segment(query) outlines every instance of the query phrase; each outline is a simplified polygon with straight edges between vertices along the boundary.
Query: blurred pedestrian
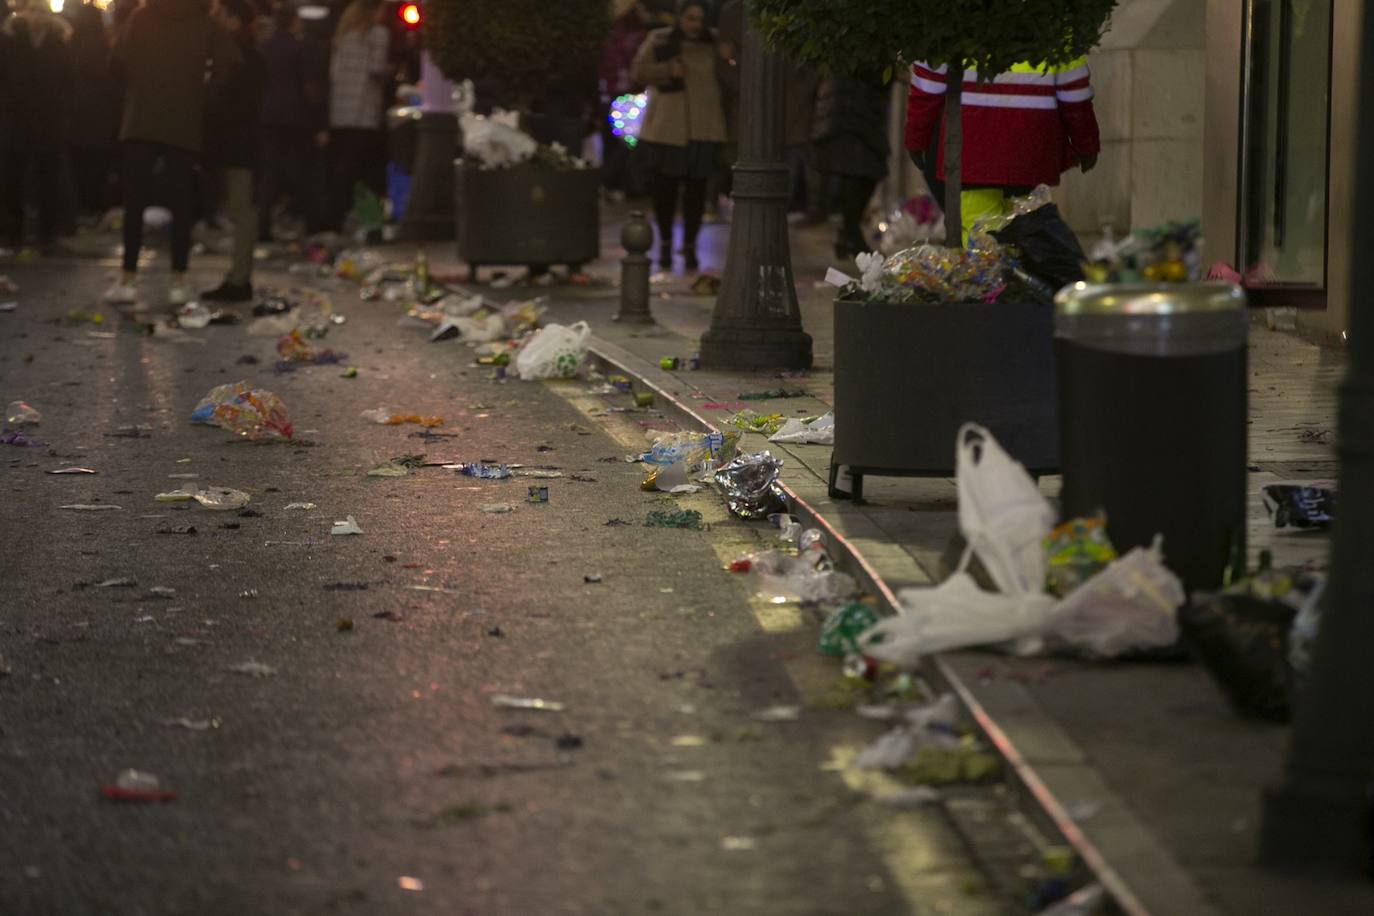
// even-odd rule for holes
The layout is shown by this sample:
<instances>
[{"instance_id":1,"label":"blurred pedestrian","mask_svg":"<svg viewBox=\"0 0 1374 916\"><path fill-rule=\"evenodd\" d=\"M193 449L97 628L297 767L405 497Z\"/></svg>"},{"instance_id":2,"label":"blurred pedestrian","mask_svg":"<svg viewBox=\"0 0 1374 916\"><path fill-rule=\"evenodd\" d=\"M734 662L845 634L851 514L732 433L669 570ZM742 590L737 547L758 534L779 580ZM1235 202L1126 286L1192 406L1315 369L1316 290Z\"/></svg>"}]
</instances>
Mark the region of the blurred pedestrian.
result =
<instances>
[{"instance_id":1,"label":"blurred pedestrian","mask_svg":"<svg viewBox=\"0 0 1374 916\"><path fill-rule=\"evenodd\" d=\"M144 214L158 190L171 212L171 278L168 297L171 305L185 304L192 296L186 280L191 238L193 167L203 145L206 97L219 91L243 56L231 36L211 18L208 0L151 0L132 14L116 43L112 63L123 74L126 89L120 138L123 143L124 175L123 272L105 295L110 303L132 303L137 300L136 279L143 238Z\"/></svg>"},{"instance_id":2,"label":"blurred pedestrian","mask_svg":"<svg viewBox=\"0 0 1374 916\"><path fill-rule=\"evenodd\" d=\"M661 268L671 271L673 226L681 194L683 255L685 270L696 271L699 266L696 245L706 203L707 182L716 168L727 133L717 72L718 53L714 33L705 26L705 8L699 0L684 0L679 4L677 25L651 31L633 61L633 78L649 85L647 109L639 136L653 187L654 210L659 232Z\"/></svg>"},{"instance_id":3,"label":"blurred pedestrian","mask_svg":"<svg viewBox=\"0 0 1374 916\"><path fill-rule=\"evenodd\" d=\"M386 10L381 0L353 0L342 14L334 34L330 71L329 130L328 140L333 177L331 228L341 230L346 216L353 204L356 185L363 184L379 197L385 196L386 166L388 153L385 126L385 92L391 71L389 59L389 34L381 23Z\"/></svg>"},{"instance_id":4,"label":"blurred pedestrian","mask_svg":"<svg viewBox=\"0 0 1374 916\"><path fill-rule=\"evenodd\" d=\"M84 4L75 12L71 44L75 73L75 84L71 99L72 115L70 150L79 208L86 213L101 215L113 204L112 177L119 129L121 89L108 73L112 34L106 27L102 12L94 5Z\"/></svg>"},{"instance_id":5,"label":"blurred pedestrian","mask_svg":"<svg viewBox=\"0 0 1374 916\"><path fill-rule=\"evenodd\" d=\"M219 287L202 293L203 300L236 302L250 300L253 294L251 282L254 250L259 228L254 198L256 172L259 155L259 129L266 77L264 60L257 48L256 9L249 0L218 0L215 9L215 20L233 36L244 61L232 70L224 89L207 104L206 149L206 166L220 171L226 210L233 225L233 246L230 269Z\"/></svg>"},{"instance_id":6,"label":"blurred pedestrian","mask_svg":"<svg viewBox=\"0 0 1374 916\"><path fill-rule=\"evenodd\" d=\"M37 232L40 251L50 252L56 241L61 170L69 124L69 104L73 75L70 41L71 28L65 20L50 11L48 0L19 0L13 14L0 23L0 111L2 148L0 154L0 195L4 201L0 211L6 244L16 250L24 248L26 199L30 188L35 194L38 212Z\"/></svg>"},{"instance_id":7,"label":"blurred pedestrian","mask_svg":"<svg viewBox=\"0 0 1374 916\"><path fill-rule=\"evenodd\" d=\"M311 145L316 139L325 140L319 107L308 103L308 88L302 23L295 7L290 2L281 2L274 15L275 29L263 46L266 75L266 86L261 118L262 130L261 178L258 205L260 241L271 242L276 207L283 194L289 198L288 212L300 219L306 218L309 207L305 166L311 154Z\"/></svg>"},{"instance_id":8,"label":"blurred pedestrian","mask_svg":"<svg viewBox=\"0 0 1374 916\"><path fill-rule=\"evenodd\" d=\"M816 97L813 138L818 167L824 179L829 198L842 217L833 252L838 260L845 261L872 249L862 231L863 218L878 183L887 175L889 154L888 129L889 90L883 80L835 75L822 82Z\"/></svg>"}]
</instances>

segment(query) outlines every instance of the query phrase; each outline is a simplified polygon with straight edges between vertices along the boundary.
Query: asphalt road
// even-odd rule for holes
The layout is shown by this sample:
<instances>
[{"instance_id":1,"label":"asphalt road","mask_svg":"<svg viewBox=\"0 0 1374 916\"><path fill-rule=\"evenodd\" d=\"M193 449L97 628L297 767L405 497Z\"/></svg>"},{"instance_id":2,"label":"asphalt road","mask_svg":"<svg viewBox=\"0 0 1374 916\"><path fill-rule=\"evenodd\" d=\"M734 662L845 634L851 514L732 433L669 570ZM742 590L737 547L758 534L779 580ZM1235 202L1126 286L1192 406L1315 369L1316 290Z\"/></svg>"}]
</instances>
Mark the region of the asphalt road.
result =
<instances>
[{"instance_id":1,"label":"asphalt road","mask_svg":"<svg viewBox=\"0 0 1374 916\"><path fill-rule=\"evenodd\" d=\"M78 260L1 269L23 286L18 312L0 315L0 403L23 398L43 413L37 450L0 445L0 669L0 913L9 914L750 914L998 913L1006 910L978 888L978 874L939 812L882 810L853 791L831 764L837 747L861 745L882 730L847 713L807 709L800 722L760 722L752 714L774 704L805 703L784 661L809 654L815 629L765 627L742 580L721 570L723 558L768 536L760 527L727 520L713 494L685 498L718 522L707 532L643 528L644 515L669 498L639 491L640 468L620 460L651 415L587 416L585 386L492 381L460 343L426 344L423 333L397 326L398 307L360 301L348 286L333 293L348 321L321 343L347 351L357 379L330 365L274 374L274 340L247 336L243 326L188 331L184 344L142 336L107 307L103 325L63 323L69 308L96 306L106 268ZM259 446L187 421L208 388L243 378L275 391L287 404L299 442ZM527 480L476 481L433 466L393 480L364 476L378 461L411 452L433 461L496 460L554 467L589 479L549 479L549 504L525 503ZM186 476L250 493L253 517L154 501ZM177 800L147 804L104 800L99 789L127 767L154 773ZM446 439L421 440L415 426L376 426L359 414L374 407L444 416ZM508 710L492 705L495 694L556 700L564 712ZM331 523L354 515L363 535L331 537ZM276 670L264 678L229 670L251 660ZM62 477L45 472L77 464L98 474ZM119 511L59 510L66 504L114 504ZM109 435L140 423L151 427L142 439ZM481 505L515 502L512 514L484 514ZM135 586L95 587L125 577Z\"/></svg>"}]
</instances>

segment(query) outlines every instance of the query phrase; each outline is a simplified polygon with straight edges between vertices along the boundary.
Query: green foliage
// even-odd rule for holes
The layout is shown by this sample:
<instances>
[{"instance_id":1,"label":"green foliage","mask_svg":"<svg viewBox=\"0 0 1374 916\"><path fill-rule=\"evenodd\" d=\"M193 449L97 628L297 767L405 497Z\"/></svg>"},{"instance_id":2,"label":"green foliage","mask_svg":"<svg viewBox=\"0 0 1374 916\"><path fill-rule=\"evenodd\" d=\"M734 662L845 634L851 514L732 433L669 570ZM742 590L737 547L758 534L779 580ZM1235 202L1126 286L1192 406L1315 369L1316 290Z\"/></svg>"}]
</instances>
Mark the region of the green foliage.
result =
<instances>
[{"instance_id":1,"label":"green foliage","mask_svg":"<svg viewBox=\"0 0 1374 916\"><path fill-rule=\"evenodd\" d=\"M987 74L997 74L1020 62L1062 63L1083 55L1098 43L1117 0L754 0L755 22L773 46L786 50L792 59L824 70L859 75L879 73L902 62L927 61L934 66L962 60Z\"/></svg>"},{"instance_id":2,"label":"green foliage","mask_svg":"<svg viewBox=\"0 0 1374 916\"><path fill-rule=\"evenodd\" d=\"M587 86L594 92L599 49L610 31L610 4L603 0L430 0L425 5L425 43L439 69L450 79L498 82L504 95L519 101L522 107L538 109L541 100L556 93L580 95Z\"/></svg>"}]
</instances>

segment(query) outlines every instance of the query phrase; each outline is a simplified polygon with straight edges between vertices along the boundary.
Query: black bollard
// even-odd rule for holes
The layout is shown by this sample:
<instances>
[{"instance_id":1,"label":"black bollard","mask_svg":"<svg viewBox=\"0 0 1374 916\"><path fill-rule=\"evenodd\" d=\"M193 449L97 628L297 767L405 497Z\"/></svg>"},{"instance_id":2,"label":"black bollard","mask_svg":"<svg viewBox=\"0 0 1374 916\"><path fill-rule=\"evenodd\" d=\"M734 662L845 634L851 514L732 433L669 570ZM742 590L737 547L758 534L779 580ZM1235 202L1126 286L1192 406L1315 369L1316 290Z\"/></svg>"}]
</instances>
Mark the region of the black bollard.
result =
<instances>
[{"instance_id":1,"label":"black bollard","mask_svg":"<svg viewBox=\"0 0 1374 916\"><path fill-rule=\"evenodd\" d=\"M618 322L635 323L654 323L649 305L651 261L646 254L652 246L654 238L653 231L642 211L632 211L621 229L621 242L627 253L622 262L621 293L620 309L614 320Z\"/></svg>"}]
</instances>

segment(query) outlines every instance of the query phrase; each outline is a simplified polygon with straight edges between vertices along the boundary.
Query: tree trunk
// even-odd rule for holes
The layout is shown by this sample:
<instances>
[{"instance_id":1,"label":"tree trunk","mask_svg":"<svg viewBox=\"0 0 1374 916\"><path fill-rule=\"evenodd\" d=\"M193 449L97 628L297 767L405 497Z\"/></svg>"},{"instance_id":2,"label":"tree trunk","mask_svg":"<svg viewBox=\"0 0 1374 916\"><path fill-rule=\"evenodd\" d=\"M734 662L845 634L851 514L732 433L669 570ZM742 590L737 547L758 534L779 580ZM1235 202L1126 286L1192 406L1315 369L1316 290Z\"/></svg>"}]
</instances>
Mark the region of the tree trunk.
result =
<instances>
[{"instance_id":1,"label":"tree trunk","mask_svg":"<svg viewBox=\"0 0 1374 916\"><path fill-rule=\"evenodd\" d=\"M961 63L956 73L956 65L951 63L948 68L945 108L945 199L944 203L946 236L946 247L963 248L961 203L962 181L962 94L963 72Z\"/></svg>"}]
</instances>

